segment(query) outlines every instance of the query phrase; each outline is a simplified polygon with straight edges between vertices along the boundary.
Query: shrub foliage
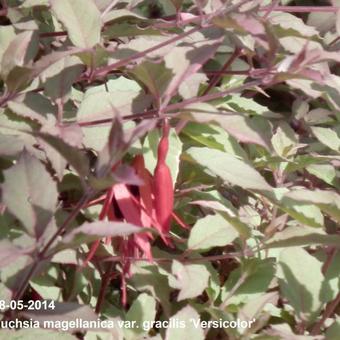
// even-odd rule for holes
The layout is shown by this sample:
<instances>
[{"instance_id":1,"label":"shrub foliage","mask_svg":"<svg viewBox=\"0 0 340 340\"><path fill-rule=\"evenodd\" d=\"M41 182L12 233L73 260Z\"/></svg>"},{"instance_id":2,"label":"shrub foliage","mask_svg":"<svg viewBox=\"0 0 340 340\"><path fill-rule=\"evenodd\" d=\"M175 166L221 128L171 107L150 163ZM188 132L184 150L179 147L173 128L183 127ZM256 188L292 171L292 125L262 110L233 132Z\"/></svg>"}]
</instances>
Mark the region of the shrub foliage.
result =
<instances>
[{"instance_id":1,"label":"shrub foliage","mask_svg":"<svg viewBox=\"0 0 340 340\"><path fill-rule=\"evenodd\" d=\"M68 322L77 318L86 321L101 319L120 325L110 330L71 326L67 333L42 329L0 330L0 337L29 338L51 336L55 339L228 339L337 339L340 333L339 304L340 187L339 176L340 152L340 113L339 40L340 30L339 1L191 0L133 0L2 0L0 12L0 179L1 183L0 226L0 295L3 326L11 320L56 320ZM34 309L20 308L20 301L53 301L54 308L37 304ZM250 327L214 327L218 322L253 321ZM215 323L195 325L200 320Z\"/></svg>"}]
</instances>

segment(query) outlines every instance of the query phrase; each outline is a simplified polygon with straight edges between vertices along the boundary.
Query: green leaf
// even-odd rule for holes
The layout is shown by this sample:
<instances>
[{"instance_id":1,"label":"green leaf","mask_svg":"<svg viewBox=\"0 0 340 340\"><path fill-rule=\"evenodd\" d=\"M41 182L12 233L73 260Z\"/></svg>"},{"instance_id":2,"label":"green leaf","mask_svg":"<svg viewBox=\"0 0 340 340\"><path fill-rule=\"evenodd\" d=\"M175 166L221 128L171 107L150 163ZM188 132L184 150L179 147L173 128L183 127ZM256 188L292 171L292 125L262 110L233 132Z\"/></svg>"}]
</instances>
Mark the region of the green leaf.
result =
<instances>
[{"instance_id":1,"label":"green leaf","mask_svg":"<svg viewBox=\"0 0 340 340\"><path fill-rule=\"evenodd\" d=\"M208 192L199 192L195 194L195 199L197 196L198 200L191 201L191 204L198 205L204 208L207 208L217 212L227 221L233 226L238 233L241 238L246 239L251 236L251 229L247 224L242 221L237 211L233 206L230 201L225 198L218 192L214 191Z\"/></svg>"},{"instance_id":2,"label":"green leaf","mask_svg":"<svg viewBox=\"0 0 340 340\"><path fill-rule=\"evenodd\" d=\"M218 105L219 108L222 107L228 110L234 110L241 113L248 113L252 115L259 115L264 117L273 118L278 118L282 116L271 111L265 106L258 103L253 99L244 97L239 95L233 95L228 97L227 97L225 101L220 105Z\"/></svg>"},{"instance_id":3,"label":"green leaf","mask_svg":"<svg viewBox=\"0 0 340 340\"><path fill-rule=\"evenodd\" d=\"M128 340L140 339L141 335L147 333L149 327L150 329L151 322L155 320L156 312L156 302L154 298L145 293L141 293L134 301L132 305L126 315L125 321L135 322L135 327L127 329L124 329L125 338Z\"/></svg>"},{"instance_id":4,"label":"green leaf","mask_svg":"<svg viewBox=\"0 0 340 340\"><path fill-rule=\"evenodd\" d=\"M45 125L48 115L55 115L56 111L51 102L47 98L40 94L36 93L27 93L22 95L18 96L13 100L8 102L8 107L16 114L22 117L28 118L42 125Z\"/></svg>"},{"instance_id":5,"label":"green leaf","mask_svg":"<svg viewBox=\"0 0 340 340\"><path fill-rule=\"evenodd\" d=\"M63 24L67 30L71 41L75 46L85 48L91 48L100 42L101 23L100 12L92 0L50 0L51 7L56 16Z\"/></svg>"},{"instance_id":6,"label":"green leaf","mask_svg":"<svg viewBox=\"0 0 340 340\"><path fill-rule=\"evenodd\" d=\"M243 115L239 115L230 113L226 114L222 111L217 115L215 107L211 113L207 113L207 104L203 103L198 104L193 104L189 105L183 109L183 114L184 118L201 123L217 123L231 135L236 138L240 142L250 144L254 144L262 146L268 150L270 150L271 126L266 118L255 116L250 118Z\"/></svg>"},{"instance_id":7,"label":"green leaf","mask_svg":"<svg viewBox=\"0 0 340 340\"><path fill-rule=\"evenodd\" d=\"M312 37L318 35L318 31L313 27L305 24L302 19L294 15L289 13L279 12L272 12L269 18L271 24L277 27L276 29L280 28L283 32L282 35L288 35L306 37ZM277 32L280 33L280 31Z\"/></svg>"},{"instance_id":8,"label":"green leaf","mask_svg":"<svg viewBox=\"0 0 340 340\"><path fill-rule=\"evenodd\" d=\"M260 296L265 293L274 277L275 271L275 262L270 258L262 260L255 258L251 258L245 260L240 267L231 272L226 282L221 295L221 301L227 301L228 305L233 304L247 303L249 301Z\"/></svg>"},{"instance_id":9,"label":"green leaf","mask_svg":"<svg viewBox=\"0 0 340 340\"><path fill-rule=\"evenodd\" d=\"M21 248L15 245L8 240L5 239L0 241L0 268L5 267L16 261L18 258L24 255L29 253L34 250L26 247L25 248Z\"/></svg>"},{"instance_id":10,"label":"green leaf","mask_svg":"<svg viewBox=\"0 0 340 340\"><path fill-rule=\"evenodd\" d=\"M28 64L35 56L38 50L38 36L37 32L33 31L25 31L15 36L15 37L11 42L6 50L3 55L1 66L1 73L4 78L7 79L11 71L16 67L22 67Z\"/></svg>"},{"instance_id":11,"label":"green leaf","mask_svg":"<svg viewBox=\"0 0 340 340\"><path fill-rule=\"evenodd\" d=\"M278 155L284 158L287 158L291 156L294 156L297 150L298 142L297 137L294 131L290 127L288 123L282 122L278 127L275 134L273 136L271 140L274 149Z\"/></svg>"},{"instance_id":12,"label":"green leaf","mask_svg":"<svg viewBox=\"0 0 340 340\"><path fill-rule=\"evenodd\" d=\"M172 275L174 276L169 276L169 285L174 288L179 290L179 294L176 300L180 301L198 296L202 294L204 290L208 287L208 281L210 276L209 272L204 265L198 264L183 264L177 261L173 261L172 268ZM192 283L195 282L195 284Z\"/></svg>"},{"instance_id":13,"label":"green leaf","mask_svg":"<svg viewBox=\"0 0 340 340\"><path fill-rule=\"evenodd\" d=\"M14 27L12 26L1 26L0 29L0 64L1 66L1 61L4 53L8 47L11 42L15 37L16 36Z\"/></svg>"},{"instance_id":14,"label":"green leaf","mask_svg":"<svg viewBox=\"0 0 340 340\"><path fill-rule=\"evenodd\" d=\"M196 142L201 144L210 148L214 148L234 155L240 158L247 160L247 155L246 153L234 137L232 136L223 129L217 125L209 124L200 124L193 122L189 122L181 132L188 136Z\"/></svg>"},{"instance_id":15,"label":"green leaf","mask_svg":"<svg viewBox=\"0 0 340 340\"><path fill-rule=\"evenodd\" d=\"M166 89L172 77L172 73L170 69L166 68L164 61L160 63L153 63L149 61L144 61L144 62L135 67L131 72L136 78L146 86L152 95L156 98L160 98Z\"/></svg>"},{"instance_id":16,"label":"green leaf","mask_svg":"<svg viewBox=\"0 0 340 340\"><path fill-rule=\"evenodd\" d=\"M30 30L18 34L11 42L4 53L1 62L0 71L9 91L14 93L24 89L28 86L32 79L32 68L33 61L38 51L39 40L37 31L31 31Z\"/></svg>"},{"instance_id":17,"label":"green leaf","mask_svg":"<svg viewBox=\"0 0 340 340\"><path fill-rule=\"evenodd\" d=\"M286 196L281 199L280 204L281 209L286 212L291 216L301 223L315 227L324 227L324 217L318 207L314 205L298 201Z\"/></svg>"},{"instance_id":18,"label":"green leaf","mask_svg":"<svg viewBox=\"0 0 340 340\"><path fill-rule=\"evenodd\" d=\"M337 317L334 323L328 328L327 329L325 335L325 340L337 340L339 336L340 332L340 317Z\"/></svg>"},{"instance_id":19,"label":"green leaf","mask_svg":"<svg viewBox=\"0 0 340 340\"><path fill-rule=\"evenodd\" d=\"M165 102L170 101L171 97L175 95L185 81L187 86L193 85L194 89L198 89L198 85L193 82L193 75L198 74L198 72L206 62L208 60L213 57L222 40L221 34L222 33L216 30L213 35L209 37L208 33L205 37L201 32L194 33L190 41L182 43L165 55L164 59L167 68L172 70L174 75L165 93ZM191 81L187 81L191 79Z\"/></svg>"},{"instance_id":20,"label":"green leaf","mask_svg":"<svg viewBox=\"0 0 340 340\"><path fill-rule=\"evenodd\" d=\"M335 131L330 128L315 127L311 127L311 129L316 138L323 144L327 146L331 149L335 151L340 152L340 135Z\"/></svg>"},{"instance_id":21,"label":"green leaf","mask_svg":"<svg viewBox=\"0 0 340 340\"><path fill-rule=\"evenodd\" d=\"M186 153L199 164L207 169L209 173L219 177L226 182L233 185L237 185L245 189L259 191L271 192L272 188L256 170L248 164L232 155L217 150L205 148L190 148Z\"/></svg>"},{"instance_id":22,"label":"green leaf","mask_svg":"<svg viewBox=\"0 0 340 340\"><path fill-rule=\"evenodd\" d=\"M152 265L148 262L144 262L138 261L133 264L131 268L132 277L129 282L139 291L145 291L149 292L152 296L160 302L165 313L170 313L171 309L171 303L169 298L171 290L168 284L168 277L160 273L158 265Z\"/></svg>"},{"instance_id":23,"label":"green leaf","mask_svg":"<svg viewBox=\"0 0 340 340\"><path fill-rule=\"evenodd\" d=\"M199 325L199 327L195 327L194 321L197 322L200 320L200 316L192 307L188 305L182 309L173 316L171 318L168 322L182 325L178 327L171 327L167 329L166 333L165 340L192 339L199 340L204 340L205 338L203 330Z\"/></svg>"},{"instance_id":24,"label":"green leaf","mask_svg":"<svg viewBox=\"0 0 340 340\"><path fill-rule=\"evenodd\" d=\"M47 143L57 151L76 171L84 180L88 175L90 170L89 167L89 163L88 159L83 151L70 145L64 141L60 138L47 133L39 132L32 132L33 135L40 138Z\"/></svg>"},{"instance_id":25,"label":"green leaf","mask_svg":"<svg viewBox=\"0 0 340 340\"><path fill-rule=\"evenodd\" d=\"M325 269L324 274L325 278L323 286L323 293L329 298L326 300L331 301L336 299L338 294L340 290L340 268L338 264L340 260L340 252L335 250L333 255L329 256L325 251L320 249L320 251L315 254L316 258L323 263L327 263L330 257L332 260L328 267L323 269ZM338 240L338 248L340 243Z\"/></svg>"},{"instance_id":26,"label":"green leaf","mask_svg":"<svg viewBox=\"0 0 340 340\"><path fill-rule=\"evenodd\" d=\"M336 184L336 180L337 174L335 169L332 165L328 164L311 164L306 167L306 170L311 174L321 179L325 182L331 185L335 185Z\"/></svg>"},{"instance_id":27,"label":"green leaf","mask_svg":"<svg viewBox=\"0 0 340 340\"><path fill-rule=\"evenodd\" d=\"M127 223L121 222L97 221L98 222L85 223L80 226L64 236L61 242L57 247L58 251L62 250L66 248L75 248L79 246L83 243L89 243L101 238L108 237L127 236L132 234L142 232L147 229Z\"/></svg>"},{"instance_id":28,"label":"green leaf","mask_svg":"<svg viewBox=\"0 0 340 340\"><path fill-rule=\"evenodd\" d=\"M0 154L4 157L8 156L10 157L19 155L22 151L24 147L24 141L23 141L19 138L15 136L0 134Z\"/></svg>"},{"instance_id":29,"label":"green leaf","mask_svg":"<svg viewBox=\"0 0 340 340\"><path fill-rule=\"evenodd\" d=\"M191 230L190 235L188 241L188 248L194 250L207 250L213 247L222 246L228 245L236 239L239 235L236 229L225 219L221 215L217 214L215 215L209 215L197 221Z\"/></svg>"},{"instance_id":30,"label":"green leaf","mask_svg":"<svg viewBox=\"0 0 340 340\"><path fill-rule=\"evenodd\" d=\"M296 189L298 190L293 190L283 196L289 198L296 201L304 202L318 206L322 210L334 218L338 221L340 221L340 195L335 192L316 189L318 190Z\"/></svg>"},{"instance_id":31,"label":"green leaf","mask_svg":"<svg viewBox=\"0 0 340 340\"><path fill-rule=\"evenodd\" d=\"M77 113L77 119L79 122L83 122L100 119L113 119L117 112L116 107L116 103L113 96L113 93L107 92L105 90L101 91L96 90L95 92L92 88L92 91L86 92L84 98L81 103L79 109ZM128 93L124 93L128 96L129 98Z\"/></svg>"},{"instance_id":32,"label":"green leaf","mask_svg":"<svg viewBox=\"0 0 340 340\"><path fill-rule=\"evenodd\" d=\"M23 151L19 160L14 166L4 172L5 181L2 186L3 194L3 200L11 213L18 218L29 234L38 240L44 234L45 230L56 210L58 195L56 184L52 179L50 175L38 159L29 154L27 151Z\"/></svg>"},{"instance_id":33,"label":"green leaf","mask_svg":"<svg viewBox=\"0 0 340 340\"><path fill-rule=\"evenodd\" d=\"M340 247L340 235L329 235L325 233L322 229L316 229L311 227L305 226L291 226L284 229L283 231L275 233L275 235L267 241L264 246L265 249L276 248L284 248L300 246L317 245L327 245L331 246Z\"/></svg>"},{"instance_id":34,"label":"green leaf","mask_svg":"<svg viewBox=\"0 0 340 340\"><path fill-rule=\"evenodd\" d=\"M71 90L72 85L77 79L80 75L84 68L78 57L72 56L66 56L66 57L58 61L48 68L41 76L44 84L44 94L53 100L59 99L63 99L63 102L67 102L67 97Z\"/></svg>"},{"instance_id":35,"label":"green leaf","mask_svg":"<svg viewBox=\"0 0 340 340\"><path fill-rule=\"evenodd\" d=\"M288 249L285 249L281 252L279 260L280 268L281 269L278 275L281 293L289 302L292 306L299 320L304 320L308 325L313 323L319 314L324 302L321 293L324 277L321 271L322 263L303 249L299 248L292 248Z\"/></svg>"},{"instance_id":36,"label":"green leaf","mask_svg":"<svg viewBox=\"0 0 340 340\"><path fill-rule=\"evenodd\" d=\"M240 309L238 313L238 319L250 322L249 321L255 320L260 318L261 313L263 313L265 309L266 305L271 304L275 306L276 306L277 302L278 302L279 296L278 292L270 292L250 300ZM239 328L239 331L242 331L242 329ZM243 329L243 333L245 331L247 331Z\"/></svg>"}]
</instances>

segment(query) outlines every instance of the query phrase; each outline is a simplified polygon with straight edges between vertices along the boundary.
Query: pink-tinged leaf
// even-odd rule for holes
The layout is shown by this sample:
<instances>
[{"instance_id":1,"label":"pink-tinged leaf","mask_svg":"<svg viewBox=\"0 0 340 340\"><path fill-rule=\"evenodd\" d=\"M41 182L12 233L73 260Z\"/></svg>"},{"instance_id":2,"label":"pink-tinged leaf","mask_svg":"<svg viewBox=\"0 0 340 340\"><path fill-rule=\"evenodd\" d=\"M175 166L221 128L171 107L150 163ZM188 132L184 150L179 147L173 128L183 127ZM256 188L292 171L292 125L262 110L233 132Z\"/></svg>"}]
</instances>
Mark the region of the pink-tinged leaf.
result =
<instances>
[{"instance_id":1,"label":"pink-tinged leaf","mask_svg":"<svg viewBox=\"0 0 340 340\"><path fill-rule=\"evenodd\" d=\"M29 66L29 64L34 58L38 50L38 35L36 31L26 31L19 34L13 39L4 53L2 58L1 69L1 73L4 79L6 79L14 68L17 67Z\"/></svg>"},{"instance_id":2,"label":"pink-tinged leaf","mask_svg":"<svg viewBox=\"0 0 340 340\"><path fill-rule=\"evenodd\" d=\"M60 138L50 134L45 133L38 131L40 132L34 132L31 134L37 137L59 153L78 173L82 178L86 178L88 175L90 170L89 167L89 163L88 159L84 153L80 150L72 146Z\"/></svg>"},{"instance_id":3,"label":"pink-tinged leaf","mask_svg":"<svg viewBox=\"0 0 340 340\"><path fill-rule=\"evenodd\" d=\"M233 29L237 33L241 35L249 34L262 46L267 49L270 47L267 41L266 36L266 30L264 25L261 20L251 13L233 13L231 14L229 13L223 16L218 16L212 20L219 27L227 29Z\"/></svg>"},{"instance_id":4,"label":"pink-tinged leaf","mask_svg":"<svg viewBox=\"0 0 340 340\"><path fill-rule=\"evenodd\" d=\"M64 248L63 244L68 247L77 247L83 243L89 243L101 238L106 237L119 237L128 236L134 233L144 232L144 229L138 226L128 223L122 222L100 221L96 221L98 222L85 223L79 227L73 230L69 233L63 237L62 242L61 240L60 248Z\"/></svg>"},{"instance_id":5,"label":"pink-tinged leaf","mask_svg":"<svg viewBox=\"0 0 340 340\"><path fill-rule=\"evenodd\" d=\"M85 51L84 49L72 47L65 51L61 51L53 52L49 54L43 56L35 63L34 64L32 68L32 79L38 76L48 68L62 59L76 54Z\"/></svg>"},{"instance_id":6,"label":"pink-tinged leaf","mask_svg":"<svg viewBox=\"0 0 340 340\"><path fill-rule=\"evenodd\" d=\"M298 71L298 75L299 75L305 78L318 82L319 84L323 84L325 79L325 78L320 72L315 70L309 69L305 68L307 69L305 69Z\"/></svg>"},{"instance_id":7,"label":"pink-tinged leaf","mask_svg":"<svg viewBox=\"0 0 340 340\"><path fill-rule=\"evenodd\" d=\"M180 19L183 21L197 19L199 20L200 17L196 15L190 14L192 13L180 12L179 15Z\"/></svg>"},{"instance_id":8,"label":"pink-tinged leaf","mask_svg":"<svg viewBox=\"0 0 340 340\"><path fill-rule=\"evenodd\" d=\"M58 98L64 102L67 102L73 84L78 79L85 67L82 63L80 59L74 56L66 56L50 67L42 74L41 78L43 82L44 91L45 95L55 102Z\"/></svg>"},{"instance_id":9,"label":"pink-tinged leaf","mask_svg":"<svg viewBox=\"0 0 340 340\"><path fill-rule=\"evenodd\" d=\"M76 147L82 147L83 135L82 130L79 125L74 123L66 125L62 125L58 124L54 118L48 120L45 124L40 131L43 133L49 134L59 138L69 145Z\"/></svg>"},{"instance_id":10,"label":"pink-tinged leaf","mask_svg":"<svg viewBox=\"0 0 340 340\"><path fill-rule=\"evenodd\" d=\"M142 180L135 171L135 169L125 164L120 164L115 170L113 174L113 176L116 182L122 183L130 185L134 185L138 186L143 184Z\"/></svg>"},{"instance_id":11,"label":"pink-tinged leaf","mask_svg":"<svg viewBox=\"0 0 340 340\"><path fill-rule=\"evenodd\" d=\"M56 111L51 102L45 97L38 93L27 93L20 95L8 102L8 106L12 111L18 115L40 123L42 125L46 124L47 120L46 121L47 115L55 115Z\"/></svg>"},{"instance_id":12,"label":"pink-tinged leaf","mask_svg":"<svg viewBox=\"0 0 340 340\"><path fill-rule=\"evenodd\" d=\"M75 46L85 48L91 48L100 42L101 37L100 35L102 22L101 21L100 12L92 0L50 0L51 8L55 16L65 27L68 32L69 39Z\"/></svg>"},{"instance_id":13,"label":"pink-tinged leaf","mask_svg":"<svg viewBox=\"0 0 340 340\"><path fill-rule=\"evenodd\" d=\"M211 110L214 113L206 113L200 109L202 107L204 111L207 104L196 104L185 107L185 111L190 113L184 116L190 120L202 123L217 123L240 142L244 143L261 145L269 151L271 147L270 137L271 139L271 127L267 119L258 116L250 118L246 116L233 114L224 114L222 111L221 114L216 114L216 109Z\"/></svg>"},{"instance_id":14,"label":"pink-tinged leaf","mask_svg":"<svg viewBox=\"0 0 340 340\"><path fill-rule=\"evenodd\" d=\"M35 157L24 150L16 164L3 172L4 176L4 182L1 187L2 191L2 201L10 212L22 223L29 235L38 240L51 228L50 223L57 207L58 197L57 187L51 176L47 171L43 164Z\"/></svg>"},{"instance_id":15,"label":"pink-tinged leaf","mask_svg":"<svg viewBox=\"0 0 340 340\"><path fill-rule=\"evenodd\" d=\"M135 67L131 72L134 76L146 86L151 94L152 94L154 98L159 99L164 92L172 78L172 73L170 69L165 66L164 62L158 63L160 62L151 62L146 60Z\"/></svg>"},{"instance_id":16,"label":"pink-tinged leaf","mask_svg":"<svg viewBox=\"0 0 340 340\"><path fill-rule=\"evenodd\" d=\"M14 262L24 255L29 253L34 250L33 248L29 249L27 248L23 249L16 246L7 240L4 240L0 241L0 268L5 267Z\"/></svg>"},{"instance_id":17,"label":"pink-tinged leaf","mask_svg":"<svg viewBox=\"0 0 340 340\"><path fill-rule=\"evenodd\" d=\"M164 104L168 104L173 95L175 95L180 85L202 68L203 65L212 57L213 57L223 38L224 37L216 37L202 43L196 43L193 41L186 46L178 47L175 49L165 57L166 66L169 68L174 70L175 75L169 85L165 92L163 100Z\"/></svg>"}]
</instances>

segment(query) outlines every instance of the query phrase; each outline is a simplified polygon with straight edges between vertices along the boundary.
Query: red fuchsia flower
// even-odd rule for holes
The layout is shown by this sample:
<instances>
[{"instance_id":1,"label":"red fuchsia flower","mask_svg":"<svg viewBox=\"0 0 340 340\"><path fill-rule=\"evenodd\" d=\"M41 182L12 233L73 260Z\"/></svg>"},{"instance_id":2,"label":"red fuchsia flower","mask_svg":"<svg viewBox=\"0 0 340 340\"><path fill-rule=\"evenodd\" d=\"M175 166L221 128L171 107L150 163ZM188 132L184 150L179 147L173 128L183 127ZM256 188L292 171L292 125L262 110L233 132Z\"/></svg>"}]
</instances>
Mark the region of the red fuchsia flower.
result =
<instances>
[{"instance_id":1,"label":"red fuchsia flower","mask_svg":"<svg viewBox=\"0 0 340 340\"><path fill-rule=\"evenodd\" d=\"M122 183L114 184L99 201L103 203L102 209L99 215L99 219L102 220L106 218L111 221L123 220L138 226L149 228L155 228L158 232L166 245L171 246L169 235L171 219L173 218L183 227L187 227L173 211L174 199L174 187L170 170L166 162L169 146L169 134L170 126L166 119L163 124L162 136L158 146L158 154L156 166L153 177L147 169L146 170L143 155L136 155L132 164L137 174L144 183L138 187L138 194L132 193L128 185ZM122 300L122 304L125 305L127 300L126 289L126 278L130 276L131 259L144 258L152 262L151 243L153 240L153 236L149 231L132 235L126 238L120 238L118 242L118 251L121 257L122 271L121 278ZM84 265L86 265L93 257L101 241L97 240L91 247ZM119 209L122 218L117 218L115 211L115 207ZM111 243L111 239L106 241ZM97 205L98 200L94 201Z\"/></svg>"}]
</instances>

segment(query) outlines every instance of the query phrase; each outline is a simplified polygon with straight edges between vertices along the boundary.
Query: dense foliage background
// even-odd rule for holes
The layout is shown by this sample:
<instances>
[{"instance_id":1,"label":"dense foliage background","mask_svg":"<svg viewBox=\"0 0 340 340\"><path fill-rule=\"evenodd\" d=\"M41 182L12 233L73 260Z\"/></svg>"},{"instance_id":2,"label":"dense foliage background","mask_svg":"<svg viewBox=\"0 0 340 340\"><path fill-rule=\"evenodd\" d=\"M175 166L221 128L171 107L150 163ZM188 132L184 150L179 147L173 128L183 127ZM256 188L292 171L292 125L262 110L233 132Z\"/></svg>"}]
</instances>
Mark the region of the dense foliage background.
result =
<instances>
[{"instance_id":1,"label":"dense foliage background","mask_svg":"<svg viewBox=\"0 0 340 340\"><path fill-rule=\"evenodd\" d=\"M338 64L340 60L340 1L334 1L147 0L2 0L0 12L0 167L1 194L0 216L0 301L54 300L55 310L19 310L1 308L3 320L97 320L97 313L102 319L131 321L198 320L255 320L251 328L196 328L188 323L186 328L115 328L109 332L102 330L70 329L67 333L48 330L0 330L0 339L26 339L51 337L55 339L246 339L340 339L340 304L339 230L340 213L339 178L340 152L340 81ZM174 204L170 232L160 223L155 208L164 198L171 210L172 185L154 175L159 156L157 150L165 118L171 125L166 163L170 170L174 191Z\"/></svg>"}]
</instances>

